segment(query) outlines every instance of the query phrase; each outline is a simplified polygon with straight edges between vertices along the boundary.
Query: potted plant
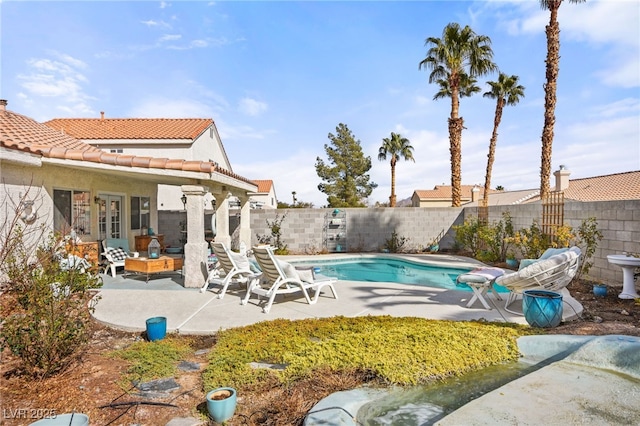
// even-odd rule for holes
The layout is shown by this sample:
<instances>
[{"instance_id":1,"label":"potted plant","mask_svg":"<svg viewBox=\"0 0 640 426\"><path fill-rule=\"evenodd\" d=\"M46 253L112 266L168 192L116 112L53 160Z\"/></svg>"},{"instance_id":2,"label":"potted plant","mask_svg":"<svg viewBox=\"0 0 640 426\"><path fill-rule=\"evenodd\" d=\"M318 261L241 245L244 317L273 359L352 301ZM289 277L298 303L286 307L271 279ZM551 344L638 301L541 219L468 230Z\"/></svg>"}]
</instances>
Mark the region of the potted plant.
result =
<instances>
[{"instance_id":1,"label":"potted plant","mask_svg":"<svg viewBox=\"0 0 640 426\"><path fill-rule=\"evenodd\" d=\"M603 283L594 283L593 286L593 292L595 296L603 297L607 295L607 285Z\"/></svg>"},{"instance_id":2,"label":"potted plant","mask_svg":"<svg viewBox=\"0 0 640 426\"><path fill-rule=\"evenodd\" d=\"M506 258L506 262L509 267L516 268L518 267L518 262L515 257L514 253L510 251L510 252L507 253Z\"/></svg>"},{"instance_id":3,"label":"potted plant","mask_svg":"<svg viewBox=\"0 0 640 426\"><path fill-rule=\"evenodd\" d=\"M222 387L209 391L206 396L208 413L214 421L218 423L223 423L232 417L235 411L237 400L237 394L235 388L226 387Z\"/></svg>"},{"instance_id":4,"label":"potted plant","mask_svg":"<svg viewBox=\"0 0 640 426\"><path fill-rule=\"evenodd\" d=\"M523 313L528 324L534 327L547 328L552 328L558 326L562 320L563 310L563 298L561 294L554 292L543 290L528 290L523 292L523 303L522 305Z\"/></svg>"}]
</instances>

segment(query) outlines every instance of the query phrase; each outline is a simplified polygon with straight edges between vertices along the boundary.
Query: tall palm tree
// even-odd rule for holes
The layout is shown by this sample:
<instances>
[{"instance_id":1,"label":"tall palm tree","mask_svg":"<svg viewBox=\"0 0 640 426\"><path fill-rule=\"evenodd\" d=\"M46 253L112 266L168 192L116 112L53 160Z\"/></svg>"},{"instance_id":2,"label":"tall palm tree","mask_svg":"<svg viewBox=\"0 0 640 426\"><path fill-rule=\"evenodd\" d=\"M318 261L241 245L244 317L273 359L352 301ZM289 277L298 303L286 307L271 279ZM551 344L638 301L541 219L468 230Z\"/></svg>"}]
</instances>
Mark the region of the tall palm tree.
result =
<instances>
[{"instance_id":1,"label":"tall palm tree","mask_svg":"<svg viewBox=\"0 0 640 426\"><path fill-rule=\"evenodd\" d=\"M524 94L525 87L518 84L519 77L515 75L509 76L501 72L500 73L497 81L488 81L491 90L483 94L483 97L496 99L496 106L494 118L494 125L492 135L490 141L485 180L483 200L487 206L488 202L492 169L495 157L495 150L498 133L497 131L501 121L504 105L516 105Z\"/></svg>"},{"instance_id":2,"label":"tall palm tree","mask_svg":"<svg viewBox=\"0 0 640 426\"><path fill-rule=\"evenodd\" d=\"M460 74L459 81L458 94L460 98L473 96L472 95L481 91L481 88L477 84L477 79L469 77L466 73ZM433 99L436 100L446 97L451 97L451 90L448 77L437 80L436 84L440 86L440 90L434 95Z\"/></svg>"},{"instance_id":3,"label":"tall palm tree","mask_svg":"<svg viewBox=\"0 0 640 426\"><path fill-rule=\"evenodd\" d=\"M545 102L544 121L544 125L542 135L542 147L540 177L541 177L540 190L540 195L543 200L549 192L549 182L551 171L551 167L552 147L554 134L556 96L558 71L559 69L560 31L559 24L557 20L558 11L563 0L540 0L541 9L550 11L550 20L546 28L547 47L546 66ZM581 3L587 0L567 0L571 3Z\"/></svg>"},{"instance_id":4,"label":"tall palm tree","mask_svg":"<svg viewBox=\"0 0 640 426\"><path fill-rule=\"evenodd\" d=\"M389 198L390 202L390 207L396 207L395 180L395 168L399 158L402 158L416 162L413 156L413 149L408 139L391 131L391 138L383 138L381 147L379 148L378 159L382 161L386 160L388 155L390 156L391 174L391 194Z\"/></svg>"},{"instance_id":5,"label":"tall palm tree","mask_svg":"<svg viewBox=\"0 0 640 426\"><path fill-rule=\"evenodd\" d=\"M473 79L497 70L497 66L493 62L493 52L491 48L491 41L489 37L477 34L468 26L462 28L456 23L449 23L443 30L442 38L430 37L426 39L425 45L430 46L427 52L427 56L419 64L419 69L425 68L431 70L429 77L429 83L436 83L442 85L441 80L447 80L451 99L451 111L448 123L450 143L452 196L452 207L459 207L461 203L461 138L463 127L463 118L459 116L459 104L461 80L466 79Z\"/></svg>"}]
</instances>

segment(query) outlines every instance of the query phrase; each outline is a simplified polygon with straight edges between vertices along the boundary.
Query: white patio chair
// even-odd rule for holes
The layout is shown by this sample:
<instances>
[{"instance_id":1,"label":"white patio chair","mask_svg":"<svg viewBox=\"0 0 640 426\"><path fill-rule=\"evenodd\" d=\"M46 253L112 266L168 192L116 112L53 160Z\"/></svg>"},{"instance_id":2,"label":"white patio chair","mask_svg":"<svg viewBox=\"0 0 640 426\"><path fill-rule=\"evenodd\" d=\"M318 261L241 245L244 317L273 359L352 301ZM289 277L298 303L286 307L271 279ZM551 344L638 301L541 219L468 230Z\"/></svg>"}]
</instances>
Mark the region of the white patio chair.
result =
<instances>
[{"instance_id":1,"label":"white patio chair","mask_svg":"<svg viewBox=\"0 0 640 426\"><path fill-rule=\"evenodd\" d=\"M248 280L256 277L261 274L257 269L253 269L251 263L246 255L235 253L231 251L221 242L212 242L211 246L217 259L216 266L211 270L200 291L203 294L211 284L218 285L222 287L218 294L218 298L223 299L228 287L232 282L246 285Z\"/></svg>"},{"instance_id":2,"label":"white patio chair","mask_svg":"<svg viewBox=\"0 0 640 426\"><path fill-rule=\"evenodd\" d=\"M337 279L313 274L313 268L304 268L304 270L298 270L292 265L276 258L271 247L265 246L258 246L253 248L253 253L262 271L262 275L256 279L251 280L245 297L241 303L246 306L252 294L269 299L262 309L265 314L269 312L276 296L301 292L308 304L316 304L321 292L325 286L330 288L334 298L338 298L334 285ZM314 299L309 297L308 290L314 290Z\"/></svg>"},{"instance_id":3,"label":"white patio chair","mask_svg":"<svg viewBox=\"0 0 640 426\"><path fill-rule=\"evenodd\" d=\"M510 305L518 299L526 290L539 289L550 291L558 291L566 287L572 280L578 271L581 251L579 248L574 246L568 250L531 264L515 272L498 276L493 282L510 290L505 306L505 310L512 313L521 315L521 313L509 309Z\"/></svg>"}]
</instances>

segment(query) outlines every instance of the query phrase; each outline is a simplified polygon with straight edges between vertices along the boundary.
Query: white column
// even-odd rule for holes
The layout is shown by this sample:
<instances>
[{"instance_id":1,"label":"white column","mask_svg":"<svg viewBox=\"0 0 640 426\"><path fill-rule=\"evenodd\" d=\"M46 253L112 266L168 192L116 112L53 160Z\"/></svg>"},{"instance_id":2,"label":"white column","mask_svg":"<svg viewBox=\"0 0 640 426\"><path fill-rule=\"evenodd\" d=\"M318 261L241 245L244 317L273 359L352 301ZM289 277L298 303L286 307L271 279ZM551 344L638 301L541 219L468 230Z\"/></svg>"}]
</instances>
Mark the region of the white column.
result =
<instances>
[{"instance_id":1,"label":"white column","mask_svg":"<svg viewBox=\"0 0 640 426\"><path fill-rule=\"evenodd\" d=\"M197 288L202 287L208 275L207 261L208 255L208 245L205 239L204 232L204 195L208 192L208 188L202 186L188 185L183 185L181 188L187 199L186 207L187 213L187 241L184 247L184 286L188 288Z\"/></svg>"},{"instance_id":2,"label":"white column","mask_svg":"<svg viewBox=\"0 0 640 426\"><path fill-rule=\"evenodd\" d=\"M244 242L247 248L250 249L252 245L250 221L250 206L249 197L239 197L241 204L240 222L239 239L239 243Z\"/></svg>"},{"instance_id":3,"label":"white column","mask_svg":"<svg viewBox=\"0 0 640 426\"><path fill-rule=\"evenodd\" d=\"M214 192L212 193L216 200L217 207L215 212L216 216L216 228L217 232L214 241L222 243L229 248L231 247L231 237L229 233L229 210L228 199L231 193L224 191L220 192Z\"/></svg>"}]
</instances>

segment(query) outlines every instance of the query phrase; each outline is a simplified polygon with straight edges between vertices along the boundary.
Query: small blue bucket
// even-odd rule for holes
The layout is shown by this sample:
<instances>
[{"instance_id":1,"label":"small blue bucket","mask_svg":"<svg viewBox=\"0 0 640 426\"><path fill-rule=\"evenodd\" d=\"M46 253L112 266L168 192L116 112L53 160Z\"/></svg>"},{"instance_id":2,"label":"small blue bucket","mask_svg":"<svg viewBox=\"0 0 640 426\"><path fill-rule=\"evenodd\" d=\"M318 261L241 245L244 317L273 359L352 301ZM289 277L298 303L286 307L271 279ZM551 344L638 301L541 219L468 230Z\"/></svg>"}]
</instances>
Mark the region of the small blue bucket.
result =
<instances>
[{"instance_id":1,"label":"small blue bucket","mask_svg":"<svg viewBox=\"0 0 640 426\"><path fill-rule=\"evenodd\" d=\"M147 337L149 341L154 341L159 340L164 338L166 334L167 325L166 324L166 317L154 317L146 320L146 329Z\"/></svg>"},{"instance_id":2,"label":"small blue bucket","mask_svg":"<svg viewBox=\"0 0 640 426\"><path fill-rule=\"evenodd\" d=\"M528 324L534 327L547 328L556 327L562 321L563 307L562 295L554 292L541 290L528 290L523 293L523 313Z\"/></svg>"}]
</instances>

